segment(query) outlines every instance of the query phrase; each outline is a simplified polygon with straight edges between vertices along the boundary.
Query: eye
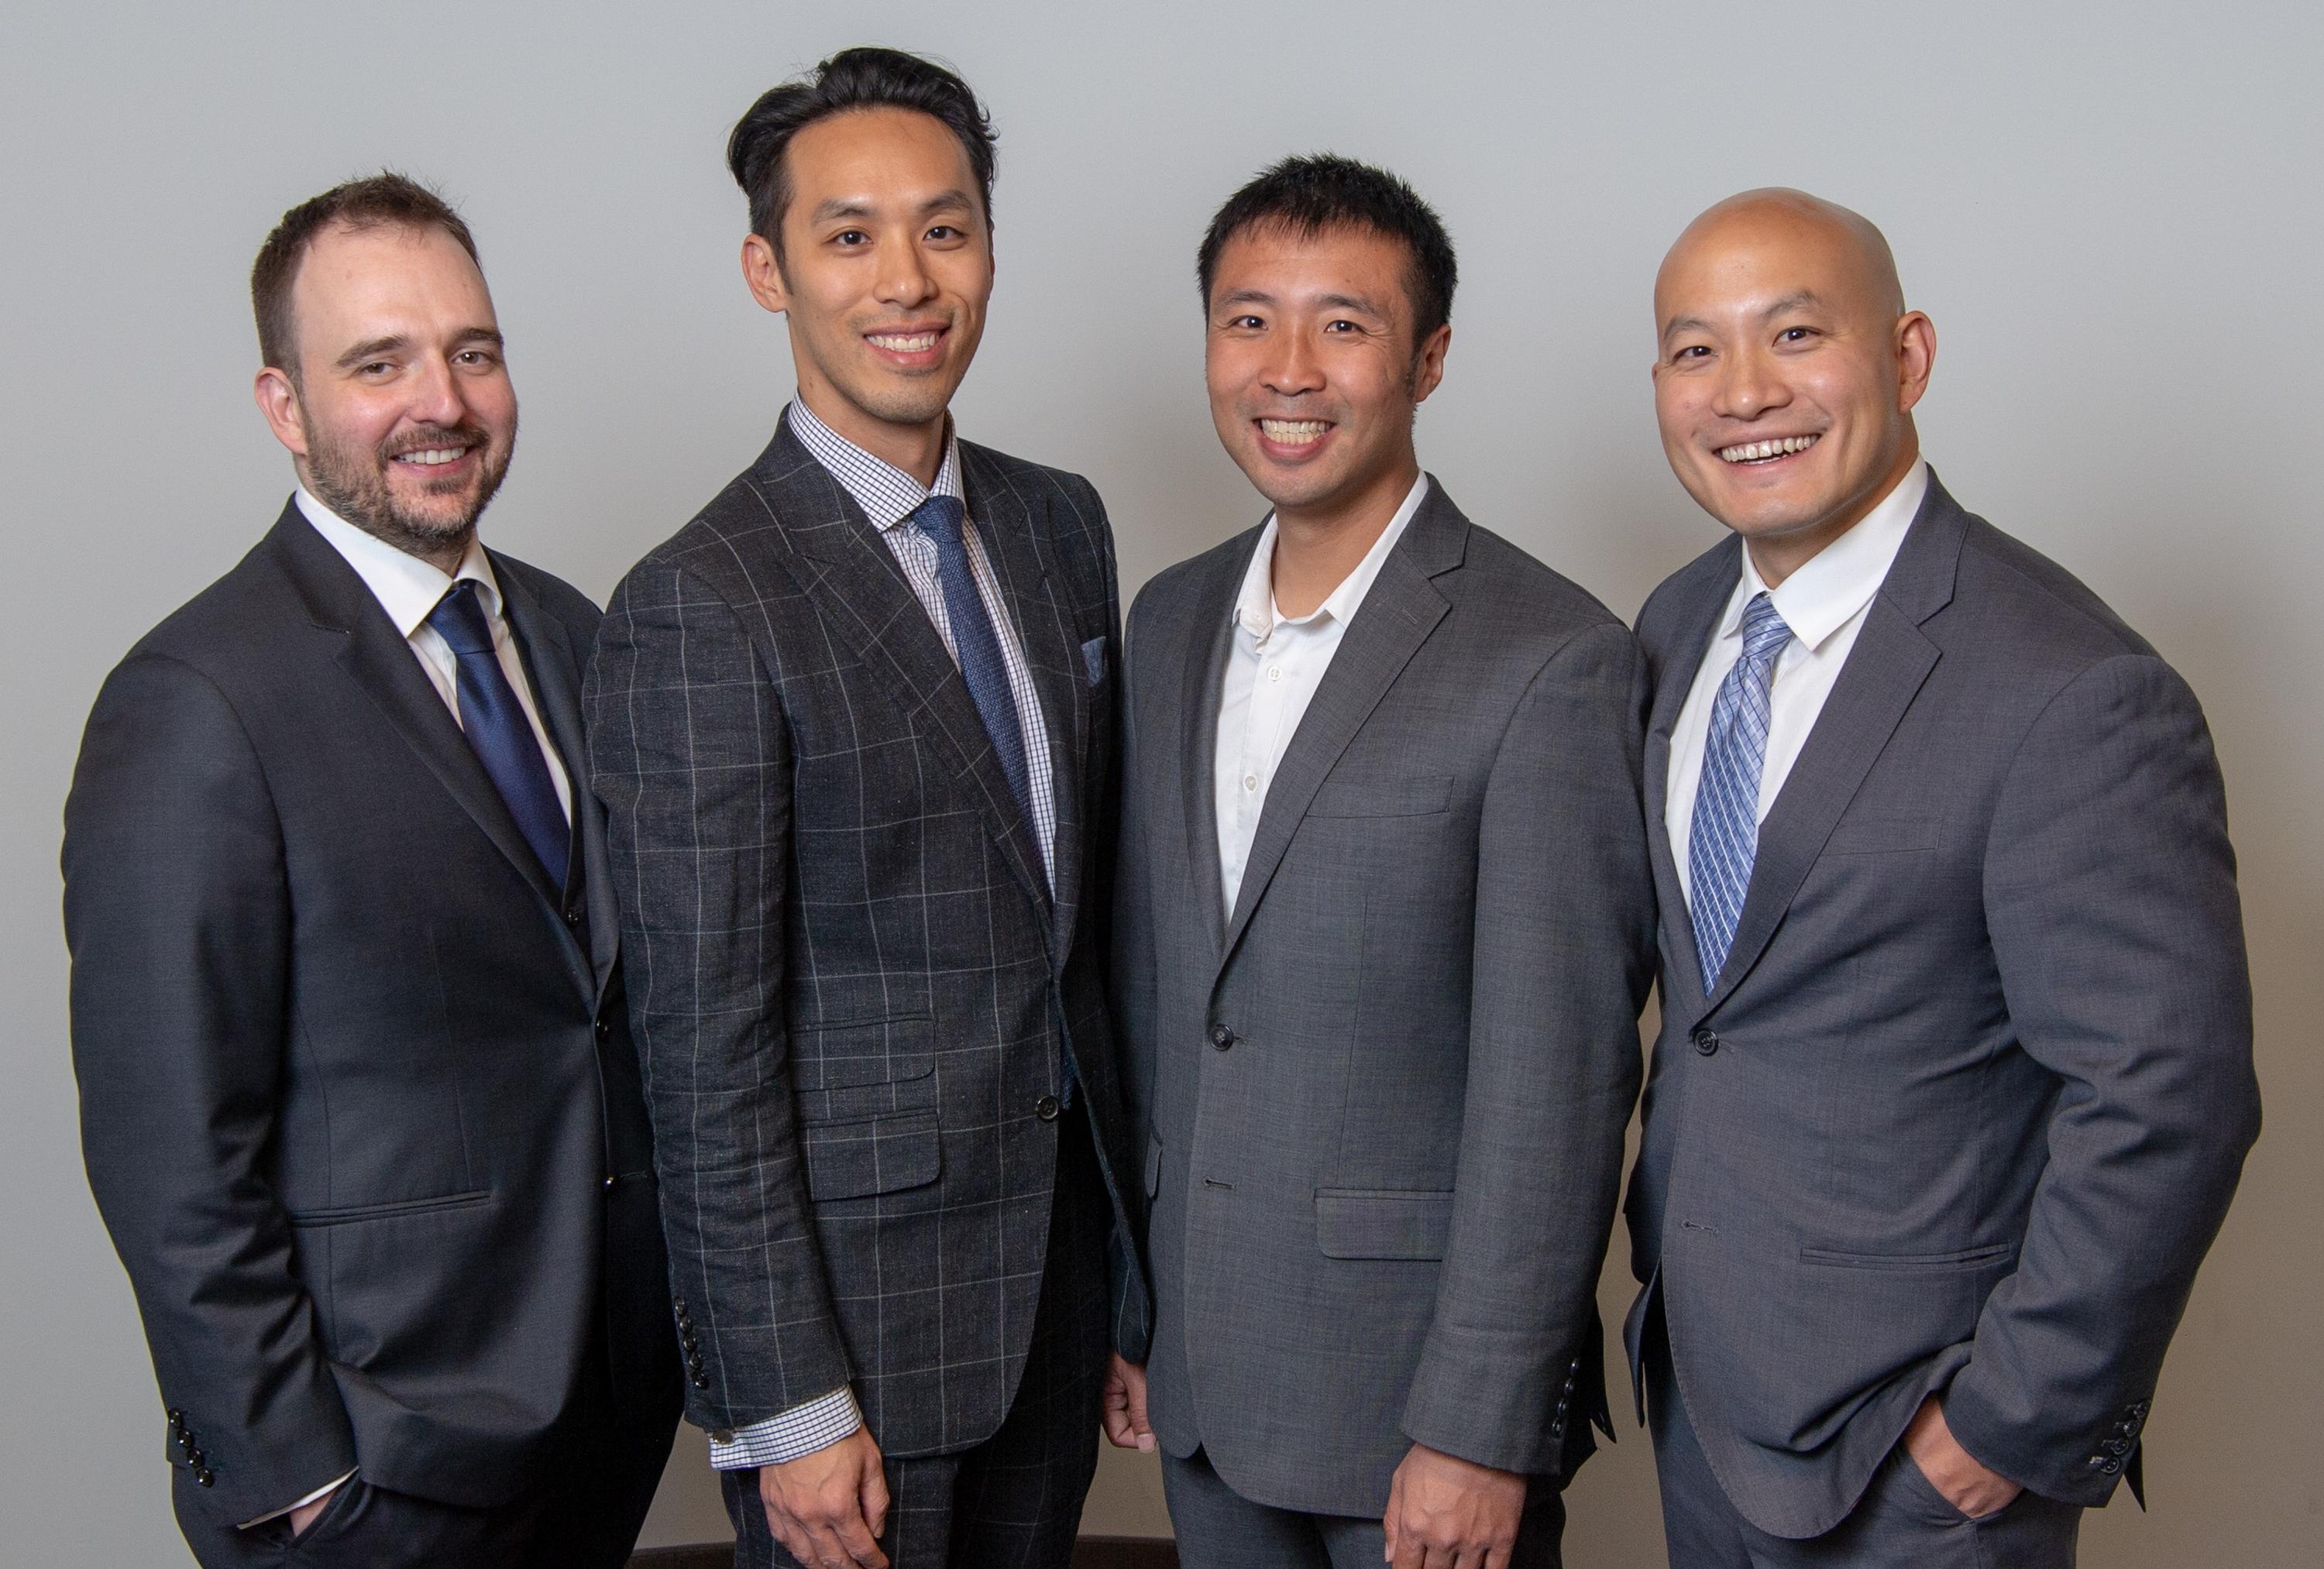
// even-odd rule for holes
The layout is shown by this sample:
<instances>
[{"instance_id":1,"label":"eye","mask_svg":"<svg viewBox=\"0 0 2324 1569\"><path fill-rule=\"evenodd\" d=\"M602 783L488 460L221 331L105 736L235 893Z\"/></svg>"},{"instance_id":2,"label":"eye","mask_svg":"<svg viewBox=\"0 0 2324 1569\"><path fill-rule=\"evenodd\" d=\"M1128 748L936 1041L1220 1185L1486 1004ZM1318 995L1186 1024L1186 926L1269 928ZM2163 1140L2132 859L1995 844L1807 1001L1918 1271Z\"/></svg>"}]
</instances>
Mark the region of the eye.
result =
<instances>
[{"instance_id":1,"label":"eye","mask_svg":"<svg viewBox=\"0 0 2324 1569\"><path fill-rule=\"evenodd\" d=\"M1345 334L1360 332L1360 325L1341 317L1326 324L1323 329L1326 334Z\"/></svg>"},{"instance_id":2,"label":"eye","mask_svg":"<svg viewBox=\"0 0 2324 1569\"><path fill-rule=\"evenodd\" d=\"M1806 342L1817 335L1814 329L1803 326L1793 326L1779 332L1777 341L1782 344L1796 345Z\"/></svg>"},{"instance_id":3,"label":"eye","mask_svg":"<svg viewBox=\"0 0 2324 1569\"><path fill-rule=\"evenodd\" d=\"M964 232L953 225L936 225L927 232L926 238L940 242L966 238Z\"/></svg>"},{"instance_id":4,"label":"eye","mask_svg":"<svg viewBox=\"0 0 2324 1569\"><path fill-rule=\"evenodd\" d=\"M1243 315L1229 318L1223 325L1230 329L1247 330L1257 330L1262 328L1265 325L1262 319L1254 315Z\"/></svg>"},{"instance_id":5,"label":"eye","mask_svg":"<svg viewBox=\"0 0 2324 1569\"><path fill-rule=\"evenodd\" d=\"M1711 353L1708 345L1697 344L1683 345L1674 351L1671 356L1673 363L1697 362L1708 359Z\"/></svg>"},{"instance_id":6,"label":"eye","mask_svg":"<svg viewBox=\"0 0 2324 1569\"><path fill-rule=\"evenodd\" d=\"M394 365L385 361L374 361L365 362L357 367L357 376L366 379L380 379L392 371Z\"/></svg>"},{"instance_id":7,"label":"eye","mask_svg":"<svg viewBox=\"0 0 2324 1569\"><path fill-rule=\"evenodd\" d=\"M870 235L856 228L839 232L832 236L832 243L846 248L856 248L870 243Z\"/></svg>"}]
</instances>

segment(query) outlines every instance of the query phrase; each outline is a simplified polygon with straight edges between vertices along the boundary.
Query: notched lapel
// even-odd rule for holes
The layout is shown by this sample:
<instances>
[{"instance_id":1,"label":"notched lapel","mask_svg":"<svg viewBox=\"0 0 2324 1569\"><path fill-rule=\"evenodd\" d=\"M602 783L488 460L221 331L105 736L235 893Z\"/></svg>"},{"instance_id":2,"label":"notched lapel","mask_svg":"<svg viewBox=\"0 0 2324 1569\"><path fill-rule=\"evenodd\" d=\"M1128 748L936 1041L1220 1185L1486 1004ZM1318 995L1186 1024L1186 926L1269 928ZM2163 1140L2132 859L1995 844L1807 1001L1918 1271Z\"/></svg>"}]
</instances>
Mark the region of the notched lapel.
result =
<instances>
[{"instance_id":1,"label":"notched lapel","mask_svg":"<svg viewBox=\"0 0 2324 1569\"><path fill-rule=\"evenodd\" d=\"M1673 951L1681 961L1665 967L1665 981L1674 972L1692 1004L1702 1002L1702 985L1691 916L1676 869L1666 819L1669 771L1674 728L1707 652L1720 615L1740 576L1740 541L1731 536L1723 547L1723 561L1702 573L1672 613L1681 634L1664 669L1658 674L1645 748L1645 800L1651 863Z\"/></svg>"},{"instance_id":2,"label":"notched lapel","mask_svg":"<svg viewBox=\"0 0 2324 1569\"><path fill-rule=\"evenodd\" d=\"M1168 627L1164 634L1181 642L1182 684L1179 698L1181 783L1179 795L1184 812L1184 844L1190 880L1214 955L1222 958L1225 918L1215 811L1214 767L1223 678L1232 635L1231 616L1238 588L1248 567L1259 530L1242 537L1241 548L1222 551L1196 591L1195 607L1190 624Z\"/></svg>"}]
</instances>

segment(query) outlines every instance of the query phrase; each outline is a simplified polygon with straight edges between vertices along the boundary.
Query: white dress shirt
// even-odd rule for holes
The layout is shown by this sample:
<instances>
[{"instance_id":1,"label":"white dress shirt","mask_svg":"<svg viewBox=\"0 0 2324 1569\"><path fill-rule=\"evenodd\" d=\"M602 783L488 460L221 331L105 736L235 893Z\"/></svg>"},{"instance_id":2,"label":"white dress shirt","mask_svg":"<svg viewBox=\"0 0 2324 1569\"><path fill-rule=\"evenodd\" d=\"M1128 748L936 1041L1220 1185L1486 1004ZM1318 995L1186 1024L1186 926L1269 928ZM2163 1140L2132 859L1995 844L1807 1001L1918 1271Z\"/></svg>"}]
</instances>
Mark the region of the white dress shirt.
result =
<instances>
[{"instance_id":1,"label":"white dress shirt","mask_svg":"<svg viewBox=\"0 0 2324 1569\"><path fill-rule=\"evenodd\" d=\"M473 537L456 573L451 576L347 522L300 485L294 499L302 515L353 568L381 605L458 723L456 655L425 619L457 580L475 580L500 663L532 728L569 825L572 812L570 785L560 757L546 733L501 604L501 595L487 556ZM324 1498L356 1473L353 1470L298 1500L239 1524L245 1530Z\"/></svg>"},{"instance_id":2,"label":"white dress shirt","mask_svg":"<svg viewBox=\"0 0 2324 1569\"><path fill-rule=\"evenodd\" d=\"M1720 684L1741 656L1743 614L1752 598L1766 591L1794 637L1775 660L1770 698L1770 721L1757 800L1757 817L1764 822L1821 713L1927 490L1929 468L1921 461L1862 519L1769 592L1745 546L1739 581L1729 599L1673 730L1665 802L1665 825L1683 892L1691 899L1690 865L1691 829L1712 707Z\"/></svg>"},{"instance_id":3,"label":"white dress shirt","mask_svg":"<svg viewBox=\"0 0 2324 1569\"><path fill-rule=\"evenodd\" d=\"M1231 613L1234 628L1225 667L1216 734L1213 785L1223 906L1231 920L1265 801L1277 769L1342 639L1380 570L1426 494L1429 479L1422 474L1370 549L1314 612L1294 619L1281 615L1272 589L1272 564L1278 531L1275 516L1267 518Z\"/></svg>"},{"instance_id":4,"label":"white dress shirt","mask_svg":"<svg viewBox=\"0 0 2324 1569\"><path fill-rule=\"evenodd\" d=\"M955 663L959 657L939 577L937 545L909 517L932 493L952 496L966 505L956 434L947 433L945 454L932 487L839 436L796 398L782 415L795 436L856 502L890 552ZM973 580L996 634L1018 714L1026 758L1035 834L1054 895L1056 819L1053 769L1042 712L1020 638L972 516L964 521L963 535ZM789 1463L854 1434L862 1425L860 1406L850 1386L844 1385L787 1410L711 1440L712 1465L721 1471Z\"/></svg>"},{"instance_id":5,"label":"white dress shirt","mask_svg":"<svg viewBox=\"0 0 2324 1569\"><path fill-rule=\"evenodd\" d=\"M362 578L407 644L457 724L457 656L426 619L457 581L475 581L477 597L492 631L497 658L533 731L568 826L573 813L572 787L560 756L547 733L505 614L496 579L482 545L472 536L466 554L452 576L343 519L301 486L295 500L304 517Z\"/></svg>"}]
</instances>

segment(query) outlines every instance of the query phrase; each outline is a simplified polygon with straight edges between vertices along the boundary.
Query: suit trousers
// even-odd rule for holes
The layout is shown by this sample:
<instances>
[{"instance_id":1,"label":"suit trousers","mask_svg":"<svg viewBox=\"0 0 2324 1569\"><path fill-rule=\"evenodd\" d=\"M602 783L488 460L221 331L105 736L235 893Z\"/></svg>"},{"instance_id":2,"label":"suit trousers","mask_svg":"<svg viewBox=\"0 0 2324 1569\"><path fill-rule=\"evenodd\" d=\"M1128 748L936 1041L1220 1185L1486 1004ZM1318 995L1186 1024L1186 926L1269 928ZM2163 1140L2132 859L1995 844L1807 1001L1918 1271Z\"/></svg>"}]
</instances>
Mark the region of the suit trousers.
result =
<instances>
[{"instance_id":1,"label":"suit trousers","mask_svg":"<svg viewBox=\"0 0 2324 1569\"><path fill-rule=\"evenodd\" d=\"M1106 1247L1112 1217L1084 1109L1079 1103L1062 1115L1043 1280L1021 1381L1002 1425L989 1439L956 1454L884 1459L890 1509L880 1544L894 1569L1068 1569L1096 1462L1102 1390L1110 1347ZM798 1561L774 1540L759 1492L756 1468L723 1473L723 1494L737 1531L736 1569L800 1569Z\"/></svg>"},{"instance_id":2,"label":"suit trousers","mask_svg":"<svg viewBox=\"0 0 2324 1569\"><path fill-rule=\"evenodd\" d=\"M2024 1491L2002 1510L1976 1519L1965 1516L1936 1490L1900 1442L1875 1473L1862 1499L1834 1529L1811 1539L1785 1539L1758 1530L1737 1510L1711 1469L1675 1382L1659 1307L1650 1309L1644 1344L1650 1419L1672 1569L2072 1569L2082 1508Z\"/></svg>"},{"instance_id":3,"label":"suit trousers","mask_svg":"<svg viewBox=\"0 0 2324 1569\"><path fill-rule=\"evenodd\" d=\"M286 1515L243 1530L200 1524L181 1517L197 1559L208 1569L622 1569L630 1555L669 1459L673 1418L616 1420L611 1381L601 1346L592 1352L558 1462L542 1480L504 1504L485 1508L456 1506L371 1486L358 1473L332 1494L305 1532L293 1536Z\"/></svg>"},{"instance_id":4,"label":"suit trousers","mask_svg":"<svg viewBox=\"0 0 2324 1569\"><path fill-rule=\"evenodd\" d=\"M1199 1449L1185 1460L1163 1454L1165 1491L1180 1563L1186 1569L1379 1569L1385 1555L1385 1527L1381 1518L1323 1515L1274 1508L1244 1499L1219 1476L1204 1451ZM1531 1482L1509 1569L1562 1569L1561 1542L1565 1516L1562 1495L1554 1481L1539 1477Z\"/></svg>"}]
</instances>

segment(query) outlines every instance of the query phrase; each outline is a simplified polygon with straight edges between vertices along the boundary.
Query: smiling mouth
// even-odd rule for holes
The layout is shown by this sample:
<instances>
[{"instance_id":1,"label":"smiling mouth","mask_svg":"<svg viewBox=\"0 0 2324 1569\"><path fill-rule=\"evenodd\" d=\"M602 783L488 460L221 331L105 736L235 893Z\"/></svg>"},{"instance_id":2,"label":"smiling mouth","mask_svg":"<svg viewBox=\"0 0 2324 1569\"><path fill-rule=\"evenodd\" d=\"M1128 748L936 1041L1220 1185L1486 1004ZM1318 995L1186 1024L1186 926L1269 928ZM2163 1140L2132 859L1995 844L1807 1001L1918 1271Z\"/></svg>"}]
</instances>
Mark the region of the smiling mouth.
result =
<instances>
[{"instance_id":1,"label":"smiling mouth","mask_svg":"<svg viewBox=\"0 0 2324 1569\"><path fill-rule=\"evenodd\" d=\"M898 353L920 353L933 349L942 335L941 330L928 330L906 334L890 333L864 335L866 342L877 348Z\"/></svg>"},{"instance_id":2,"label":"smiling mouth","mask_svg":"<svg viewBox=\"0 0 2324 1569\"><path fill-rule=\"evenodd\" d=\"M1289 447L1308 446L1322 439L1333 427L1332 422L1310 419L1291 420L1262 418L1256 421L1263 436L1272 444Z\"/></svg>"},{"instance_id":3,"label":"smiling mouth","mask_svg":"<svg viewBox=\"0 0 2324 1569\"><path fill-rule=\"evenodd\" d=\"M1750 465L1767 463L1804 451L1820 440L1819 434L1771 439L1740 444L1716 449L1716 456L1729 464Z\"/></svg>"},{"instance_id":4,"label":"smiling mouth","mask_svg":"<svg viewBox=\"0 0 2324 1569\"><path fill-rule=\"evenodd\" d=\"M468 455L474 448L466 445L423 448L393 455L391 461L397 463L421 468L438 467L456 463Z\"/></svg>"}]
</instances>

